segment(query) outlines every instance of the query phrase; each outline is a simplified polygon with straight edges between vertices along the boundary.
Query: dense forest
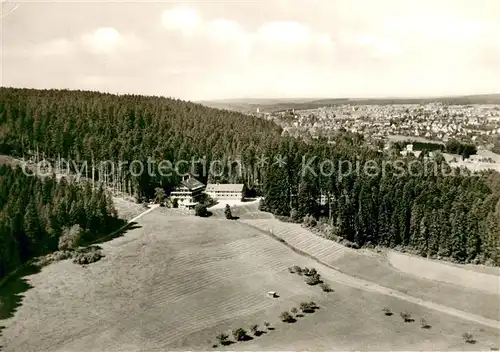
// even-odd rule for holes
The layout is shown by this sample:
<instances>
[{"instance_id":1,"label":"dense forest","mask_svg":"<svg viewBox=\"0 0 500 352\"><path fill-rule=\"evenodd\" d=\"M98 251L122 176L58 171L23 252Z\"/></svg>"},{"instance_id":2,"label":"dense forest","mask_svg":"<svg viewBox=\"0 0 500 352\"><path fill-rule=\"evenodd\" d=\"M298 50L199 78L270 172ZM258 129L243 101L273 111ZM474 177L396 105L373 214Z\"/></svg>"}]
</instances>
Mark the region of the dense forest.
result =
<instances>
[{"instance_id":1,"label":"dense forest","mask_svg":"<svg viewBox=\"0 0 500 352\"><path fill-rule=\"evenodd\" d=\"M333 237L341 237L359 246L378 245L410 249L423 256L447 258L462 262L500 264L500 174L491 172L480 175L468 175L465 169L455 173L443 163L439 168L440 172L426 172L425 168L433 170L436 163L423 163L411 164L412 173L403 172L390 166L378 174L348 173L340 168L334 172L335 177L322 176L320 162L309 166L314 170L301 177L292 169L299 164L290 164L285 168L272 166L267 174L264 209L283 216L293 214L299 219L309 214L323 218L333 225ZM369 160L382 164L385 157L360 153L356 155L336 149L334 159L357 161L362 165ZM316 151L308 153L319 155L333 152L318 143ZM321 207L316 200L319 193L327 195L328 203ZM408 158L406 166L409 170L412 159Z\"/></svg>"},{"instance_id":2,"label":"dense forest","mask_svg":"<svg viewBox=\"0 0 500 352\"><path fill-rule=\"evenodd\" d=\"M253 184L259 176L255 164L262 150L271 150L279 143L281 128L270 122L233 112L216 110L197 104L165 98L128 95L118 96L93 92L73 91L15 89L0 88L3 109L0 113L0 153L21 157L31 156L36 153L46 160L55 160L60 157L77 162L79 171L82 163L97 165L99 161L110 161L117 165L119 161L140 161L146 166L149 157L158 164L163 160L174 162L181 160L191 161L205 158L207 166L217 159L226 169L223 175L233 174L228 178L222 175L218 181L223 182L229 181ZM134 178L134 170L124 167L121 173L115 166L116 176L110 175L106 181L115 183L121 190L141 196L151 197L157 184L163 185L168 192L170 185L178 183L177 172L165 177L147 172ZM208 177L201 164L196 164L194 173L200 175L201 181L206 182ZM238 157L246 168L241 172L231 165ZM181 174L192 167L187 163L179 165Z\"/></svg>"},{"instance_id":3,"label":"dense forest","mask_svg":"<svg viewBox=\"0 0 500 352\"><path fill-rule=\"evenodd\" d=\"M242 182L250 189L257 189L265 198L264 208L278 215L301 217L311 215L331 222L335 235L362 246L367 244L410 248L425 256L438 256L451 258L461 262L480 262L500 264L500 181L498 173L469 174L464 170L455 173L441 160L437 160L439 172L428 173L425 164L411 165L412 157L404 158L403 172L392 164L387 170L372 175L365 172L347 172L347 165L392 162L401 157L398 153L388 155L369 148L360 135L344 132L331 141L303 136L299 139L282 135L282 130L274 123L235 112L213 109L197 104L166 98L129 95L118 96L93 92L13 89L1 88L3 107L0 117L0 153L23 157L38 155L50 160L62 157L76 161L79 166L85 162L146 160L150 157L158 163L162 160L177 161L204 158L209 166L213 160L222 161L222 171L216 175L202 172L199 164L193 167L184 163L183 168L191 169L201 181ZM155 187L163 187L167 194L180 181L177 173L167 176L145 172L137 176L117 171L103 179L108 185L137 196L153 197ZM330 200L321 207L317 201L321 194ZM325 169L324 160L329 160L328 172L318 172ZM422 172L408 173L410 166ZM233 167L236 160L240 160L242 167Z\"/></svg>"},{"instance_id":4,"label":"dense forest","mask_svg":"<svg viewBox=\"0 0 500 352\"><path fill-rule=\"evenodd\" d=\"M91 240L99 235L106 234L122 222L117 218L112 201L102 187L93 190L89 184L81 185L66 182L65 177L58 181L53 177L37 177L24 171L20 167L14 168L7 165L0 165L0 278L21 264L36 256L52 252L57 250L60 236L75 224L83 231L81 240L86 241Z\"/></svg>"}]
</instances>

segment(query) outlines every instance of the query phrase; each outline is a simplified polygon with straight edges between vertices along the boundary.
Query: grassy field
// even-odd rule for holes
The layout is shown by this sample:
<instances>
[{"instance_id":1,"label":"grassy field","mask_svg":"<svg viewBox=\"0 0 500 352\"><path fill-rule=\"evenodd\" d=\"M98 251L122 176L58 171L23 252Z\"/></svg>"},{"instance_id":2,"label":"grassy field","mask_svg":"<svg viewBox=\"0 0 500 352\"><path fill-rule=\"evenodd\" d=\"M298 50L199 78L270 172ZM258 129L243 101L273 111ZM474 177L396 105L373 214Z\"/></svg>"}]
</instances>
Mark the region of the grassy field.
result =
<instances>
[{"instance_id":1,"label":"grassy field","mask_svg":"<svg viewBox=\"0 0 500 352\"><path fill-rule=\"evenodd\" d=\"M257 228L267 231L272 231L276 235L294 246L351 276L376 283L380 285L415 297L420 299L427 300L490 319L500 320L500 309L498 303L500 299L500 292L492 293L481 291L473 288L460 286L448 283L435 281L407 274L395 268L382 256L376 255L367 251L358 251L342 247L335 243L331 242L331 250L326 249L322 243L326 240L317 236L297 224L284 223L276 219L266 218L256 219L256 215L251 212L248 220L243 213L241 220ZM441 270L446 271L447 265L442 263Z\"/></svg>"},{"instance_id":2,"label":"grassy field","mask_svg":"<svg viewBox=\"0 0 500 352\"><path fill-rule=\"evenodd\" d=\"M403 253L388 251L388 257L389 263L397 269L405 273L436 281L450 283L456 285L480 290L488 293L499 294L500 288L500 276L498 276L498 269L496 275L476 272L465 267L460 267L447 265L438 261L419 257ZM494 270L499 268L490 268Z\"/></svg>"},{"instance_id":3,"label":"grassy field","mask_svg":"<svg viewBox=\"0 0 500 352\"><path fill-rule=\"evenodd\" d=\"M282 243L241 221L178 215L170 210L159 207L137 221L137 226L123 236L101 245L106 258L87 267L78 266L69 261L56 263L27 278L32 288L24 292L24 300L13 317L4 321L3 344L5 351L132 351L211 350L217 334L241 327L248 329L252 324L259 324L266 332L262 336L215 349L234 350L339 350L352 349L377 350L489 350L492 345L498 345L498 330L412 303L383 292L373 292L362 284L293 251ZM286 270L293 265L314 267L336 292L325 293L318 287L306 285L303 278ZM278 317L281 312L298 306L301 301L314 301L321 307L317 312L305 315L292 324L282 323ZM416 322L405 324L399 316L400 311L410 311ZM473 345L463 343L461 335L470 331L478 342ZM433 327L429 330L419 327L422 316ZM389 318L382 313L383 307L389 307L395 314ZM266 292L277 291L280 297L275 299L267 297ZM262 326L268 320L275 329L269 331ZM253 212L247 209L241 215Z\"/></svg>"}]
</instances>

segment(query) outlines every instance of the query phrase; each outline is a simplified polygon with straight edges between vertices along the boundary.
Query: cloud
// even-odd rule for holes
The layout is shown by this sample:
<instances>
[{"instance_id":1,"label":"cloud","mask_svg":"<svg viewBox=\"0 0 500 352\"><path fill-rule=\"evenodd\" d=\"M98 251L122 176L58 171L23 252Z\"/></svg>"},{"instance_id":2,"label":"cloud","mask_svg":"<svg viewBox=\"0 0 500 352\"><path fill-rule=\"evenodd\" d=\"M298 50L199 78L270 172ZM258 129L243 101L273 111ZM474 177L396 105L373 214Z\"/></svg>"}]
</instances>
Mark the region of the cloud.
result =
<instances>
[{"instance_id":1,"label":"cloud","mask_svg":"<svg viewBox=\"0 0 500 352\"><path fill-rule=\"evenodd\" d=\"M280 61L280 65L291 66L293 62L304 64L311 59L310 63L319 63L328 61L333 53L335 43L329 34L315 31L308 26L296 21L270 21L263 23L252 31L245 28L236 21L224 18L205 19L193 9L183 6L164 11L161 17L162 24L169 31L177 31L181 29L182 35L189 36L189 41L186 49L201 50L208 70L213 69L218 70L233 69L248 70L257 65L274 65ZM180 23L180 18L187 18L188 21Z\"/></svg>"},{"instance_id":2,"label":"cloud","mask_svg":"<svg viewBox=\"0 0 500 352\"><path fill-rule=\"evenodd\" d=\"M57 38L59 39L54 39L40 45L34 45L32 53L36 56L67 56L75 53L75 46L69 40L62 38Z\"/></svg>"},{"instance_id":3,"label":"cloud","mask_svg":"<svg viewBox=\"0 0 500 352\"><path fill-rule=\"evenodd\" d=\"M178 6L161 3L95 3L91 2L24 4L2 22L2 44L3 84L14 85L99 89L111 91L125 91L182 97L186 99L202 99L250 96L352 96L466 94L477 92L500 92L500 40L500 2L496 0L482 0L481 7L471 1L443 0L420 0L416 2L393 0L314 0L305 7L301 2L191 2ZM62 16L47 21L56 12Z\"/></svg>"},{"instance_id":4,"label":"cloud","mask_svg":"<svg viewBox=\"0 0 500 352\"><path fill-rule=\"evenodd\" d=\"M94 32L85 34L82 38L82 42L86 49L93 53L99 54L100 53L109 53L115 50L119 46L124 44L122 37L118 31L114 28L110 27L103 27L94 31Z\"/></svg>"},{"instance_id":5,"label":"cloud","mask_svg":"<svg viewBox=\"0 0 500 352\"><path fill-rule=\"evenodd\" d=\"M283 21L279 22L272 22L262 25L257 32L257 36L261 39L268 41L275 45L286 45L305 44L311 39L311 32L309 27L294 21Z\"/></svg>"},{"instance_id":6,"label":"cloud","mask_svg":"<svg viewBox=\"0 0 500 352\"><path fill-rule=\"evenodd\" d=\"M237 22L230 20L221 18L213 20L207 22L206 27L207 31L206 32L210 37L216 40L224 42L238 40L245 36L245 32Z\"/></svg>"},{"instance_id":7,"label":"cloud","mask_svg":"<svg viewBox=\"0 0 500 352\"><path fill-rule=\"evenodd\" d=\"M84 34L77 43L83 51L93 54L110 54L115 53L118 51L138 51L143 49L141 41L134 35L123 36L119 31L112 27L100 27L92 32Z\"/></svg>"},{"instance_id":8,"label":"cloud","mask_svg":"<svg viewBox=\"0 0 500 352\"><path fill-rule=\"evenodd\" d=\"M188 7L177 7L172 9L164 11L161 17L161 21L164 27L168 29L180 30L183 34L188 35L193 34L197 30L201 20L199 14L195 10Z\"/></svg>"}]
</instances>

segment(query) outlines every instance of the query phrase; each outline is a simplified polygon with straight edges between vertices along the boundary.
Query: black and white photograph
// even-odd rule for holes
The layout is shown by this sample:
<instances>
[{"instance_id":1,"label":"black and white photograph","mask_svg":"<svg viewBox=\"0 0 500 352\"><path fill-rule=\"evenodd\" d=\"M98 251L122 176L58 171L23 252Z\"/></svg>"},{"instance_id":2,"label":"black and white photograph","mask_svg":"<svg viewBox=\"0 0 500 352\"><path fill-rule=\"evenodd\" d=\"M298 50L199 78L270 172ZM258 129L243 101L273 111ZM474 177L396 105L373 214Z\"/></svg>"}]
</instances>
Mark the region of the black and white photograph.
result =
<instances>
[{"instance_id":1,"label":"black and white photograph","mask_svg":"<svg viewBox=\"0 0 500 352\"><path fill-rule=\"evenodd\" d=\"M500 351L500 0L0 0L0 352L318 351Z\"/></svg>"}]
</instances>

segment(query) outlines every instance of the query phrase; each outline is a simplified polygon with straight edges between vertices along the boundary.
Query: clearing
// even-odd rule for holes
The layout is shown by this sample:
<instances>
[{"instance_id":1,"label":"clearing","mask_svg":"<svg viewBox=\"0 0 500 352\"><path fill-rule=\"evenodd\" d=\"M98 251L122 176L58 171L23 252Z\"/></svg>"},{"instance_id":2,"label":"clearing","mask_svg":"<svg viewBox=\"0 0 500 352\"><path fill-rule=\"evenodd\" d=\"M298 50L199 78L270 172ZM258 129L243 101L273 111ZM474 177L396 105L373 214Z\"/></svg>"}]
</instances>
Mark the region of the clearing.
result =
<instances>
[{"instance_id":1,"label":"clearing","mask_svg":"<svg viewBox=\"0 0 500 352\"><path fill-rule=\"evenodd\" d=\"M208 218L180 215L168 209L157 208L137 220L137 225L123 236L101 245L106 256L99 262L83 267L64 261L50 265L27 279L33 287L24 292L24 300L13 317L1 323L5 326L2 344L5 351L83 351L131 351L210 350L217 334L241 327L248 329L253 323L262 326L266 320L275 328L249 341L215 348L229 350L347 350L408 350L485 350L499 343L495 323L487 319L414 298L360 279L343 274L295 252L285 245L242 221L225 220L216 216ZM324 293L319 287L305 285L303 277L287 272L291 265L315 268L336 292ZM315 301L321 308L315 313L307 314L292 324L282 323L278 317L281 312L298 306L301 301ZM233 215L266 218L262 221L275 221L266 214L250 208L233 211ZM411 311L415 323L404 323L399 316L400 311ZM461 335L469 331L478 342L474 345L464 344ZM333 255L331 261L337 261L350 257L350 249ZM429 331L420 327L420 318L425 318L432 327ZM388 318L381 311L388 306L395 314ZM274 299L267 296L268 291L277 291L280 297Z\"/></svg>"}]
</instances>

